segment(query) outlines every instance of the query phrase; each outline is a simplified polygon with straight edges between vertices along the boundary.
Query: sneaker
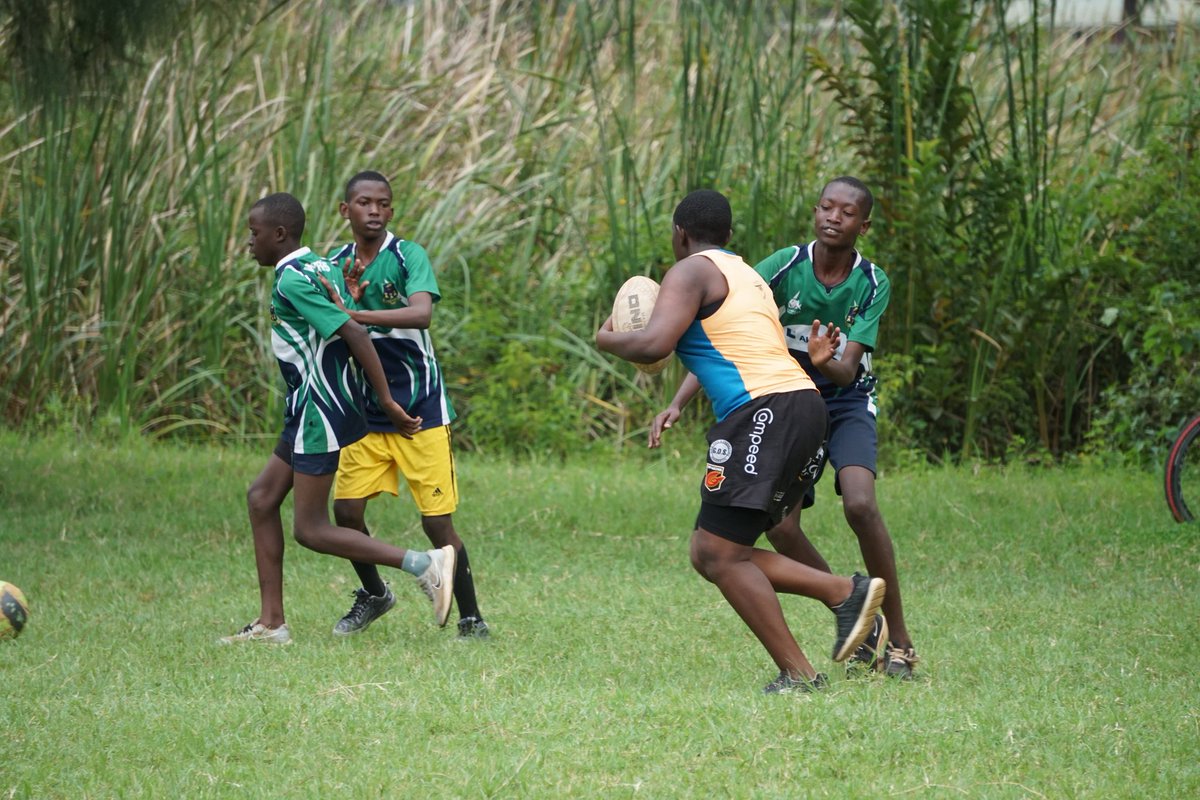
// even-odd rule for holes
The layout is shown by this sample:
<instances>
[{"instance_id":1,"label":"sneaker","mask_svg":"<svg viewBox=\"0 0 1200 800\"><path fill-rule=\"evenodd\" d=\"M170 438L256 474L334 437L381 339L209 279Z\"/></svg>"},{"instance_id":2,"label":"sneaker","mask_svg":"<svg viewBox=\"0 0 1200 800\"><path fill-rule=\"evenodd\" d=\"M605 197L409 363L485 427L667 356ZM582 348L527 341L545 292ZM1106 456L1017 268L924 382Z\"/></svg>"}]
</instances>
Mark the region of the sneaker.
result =
<instances>
[{"instance_id":1,"label":"sneaker","mask_svg":"<svg viewBox=\"0 0 1200 800\"><path fill-rule=\"evenodd\" d=\"M832 653L832 657L835 662L845 661L871 633L874 618L882 601L886 587L885 580L856 574L851 577L853 587L850 596L839 605L833 608L836 618L836 637Z\"/></svg>"},{"instance_id":2,"label":"sneaker","mask_svg":"<svg viewBox=\"0 0 1200 800\"><path fill-rule=\"evenodd\" d=\"M453 546L449 545L427 552L432 562L417 579L422 589L433 604L435 622L440 627L444 627L447 623L453 602L453 588L456 560L456 551Z\"/></svg>"},{"instance_id":3,"label":"sneaker","mask_svg":"<svg viewBox=\"0 0 1200 800\"><path fill-rule=\"evenodd\" d=\"M362 588L356 589L353 594L355 598L351 609L337 622L332 631L334 635L345 636L363 631L374 621L391 609L395 603L395 596L389 587L385 585L385 593L381 596L375 596Z\"/></svg>"},{"instance_id":4,"label":"sneaker","mask_svg":"<svg viewBox=\"0 0 1200 800\"><path fill-rule=\"evenodd\" d=\"M488 624L482 619L477 617L464 617L459 620L457 626L458 632L457 639L486 639L490 636Z\"/></svg>"},{"instance_id":5,"label":"sneaker","mask_svg":"<svg viewBox=\"0 0 1200 800\"><path fill-rule=\"evenodd\" d=\"M888 639L889 630L886 619L882 614L876 614L872 627L866 638L849 659L847 667L859 667L867 670L882 671L885 663L884 652Z\"/></svg>"},{"instance_id":6,"label":"sneaker","mask_svg":"<svg viewBox=\"0 0 1200 800\"><path fill-rule=\"evenodd\" d=\"M828 683L828 676L824 673L817 673L811 681L801 678L793 678L782 670L778 677L763 688L763 694L782 694L796 692L810 693L825 688Z\"/></svg>"},{"instance_id":7,"label":"sneaker","mask_svg":"<svg viewBox=\"0 0 1200 800\"><path fill-rule=\"evenodd\" d=\"M901 679L911 679L913 675L913 669L920 660L913 647L903 649L889 644L887 651L887 661L885 669L887 675Z\"/></svg>"},{"instance_id":8,"label":"sneaker","mask_svg":"<svg viewBox=\"0 0 1200 800\"><path fill-rule=\"evenodd\" d=\"M268 628L256 620L233 635L222 637L217 642L221 644L232 644L244 642L258 642L270 644L290 644L292 640L287 625L283 624L275 628Z\"/></svg>"}]
</instances>

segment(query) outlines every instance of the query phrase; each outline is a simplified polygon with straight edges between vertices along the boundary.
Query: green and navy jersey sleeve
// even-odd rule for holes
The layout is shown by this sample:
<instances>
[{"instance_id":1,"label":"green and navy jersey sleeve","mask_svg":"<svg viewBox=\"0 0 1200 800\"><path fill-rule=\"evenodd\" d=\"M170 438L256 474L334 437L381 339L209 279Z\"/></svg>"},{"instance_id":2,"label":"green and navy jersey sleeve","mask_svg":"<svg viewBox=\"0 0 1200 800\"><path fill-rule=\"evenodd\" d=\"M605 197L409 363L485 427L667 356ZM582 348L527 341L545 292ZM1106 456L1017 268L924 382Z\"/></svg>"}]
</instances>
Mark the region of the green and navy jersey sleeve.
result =
<instances>
[{"instance_id":1,"label":"green and navy jersey sleeve","mask_svg":"<svg viewBox=\"0 0 1200 800\"><path fill-rule=\"evenodd\" d=\"M351 317L335 305L326 289L316 277L323 276L336 287L341 287L339 293L344 296L344 284L340 271L323 259L315 259L308 261L300 260L283 266L280 272L275 291L282 303L288 306L323 338L331 338Z\"/></svg>"},{"instance_id":2,"label":"green and navy jersey sleeve","mask_svg":"<svg viewBox=\"0 0 1200 800\"><path fill-rule=\"evenodd\" d=\"M857 283L857 295L843 320L846 324L846 338L850 341L860 342L868 351L874 351L877 340L880 320L890 300L890 283L882 269L863 259L855 270L863 276Z\"/></svg>"},{"instance_id":3,"label":"green and navy jersey sleeve","mask_svg":"<svg viewBox=\"0 0 1200 800\"><path fill-rule=\"evenodd\" d=\"M399 254L398 262L404 265L404 274L402 278L404 284L402 292L406 298L420 292L429 292L432 296L433 302L438 302L441 298L436 278L427 253L421 245L407 240L396 240L396 247Z\"/></svg>"},{"instance_id":4,"label":"green and navy jersey sleeve","mask_svg":"<svg viewBox=\"0 0 1200 800\"><path fill-rule=\"evenodd\" d=\"M343 285L332 264L318 258L305 248L277 264L271 304L272 346L286 389L282 439L292 445L294 453L330 453L361 438L367 430L363 415L364 389L358 366L353 362L346 344L336 333L350 318L333 303L317 276L323 276L335 287Z\"/></svg>"}]
</instances>

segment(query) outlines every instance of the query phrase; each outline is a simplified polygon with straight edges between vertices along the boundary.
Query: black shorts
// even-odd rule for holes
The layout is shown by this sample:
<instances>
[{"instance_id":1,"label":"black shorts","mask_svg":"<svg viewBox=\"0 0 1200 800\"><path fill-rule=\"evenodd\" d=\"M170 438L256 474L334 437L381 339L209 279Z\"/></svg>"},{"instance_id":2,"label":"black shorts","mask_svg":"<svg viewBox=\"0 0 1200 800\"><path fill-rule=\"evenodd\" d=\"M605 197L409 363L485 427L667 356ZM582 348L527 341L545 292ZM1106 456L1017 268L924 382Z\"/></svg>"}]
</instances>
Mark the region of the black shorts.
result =
<instances>
[{"instance_id":1,"label":"black shorts","mask_svg":"<svg viewBox=\"0 0 1200 800\"><path fill-rule=\"evenodd\" d=\"M699 527L743 544L751 544L801 498L805 490L814 480L823 457L823 447L828 429L828 416L819 392L806 390L765 396L743 405L710 429L707 437L709 448L705 475L701 488L702 506L698 521L710 523Z\"/></svg>"},{"instance_id":2,"label":"black shorts","mask_svg":"<svg viewBox=\"0 0 1200 800\"><path fill-rule=\"evenodd\" d=\"M327 453L313 454L295 454L293 450L293 444L282 438L278 441L273 453L287 464L292 467L293 471L302 474L319 476L336 473L340 460L340 450Z\"/></svg>"}]
</instances>

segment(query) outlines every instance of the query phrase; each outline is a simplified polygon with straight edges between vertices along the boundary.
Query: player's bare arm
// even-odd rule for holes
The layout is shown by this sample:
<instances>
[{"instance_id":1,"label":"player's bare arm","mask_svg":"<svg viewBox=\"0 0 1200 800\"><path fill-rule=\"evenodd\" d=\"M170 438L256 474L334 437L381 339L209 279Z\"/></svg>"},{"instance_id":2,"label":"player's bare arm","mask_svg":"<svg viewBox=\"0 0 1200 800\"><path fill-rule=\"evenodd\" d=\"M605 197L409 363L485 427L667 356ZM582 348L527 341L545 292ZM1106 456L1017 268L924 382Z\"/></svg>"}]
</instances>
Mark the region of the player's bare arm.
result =
<instances>
[{"instance_id":1,"label":"player's bare arm","mask_svg":"<svg viewBox=\"0 0 1200 800\"><path fill-rule=\"evenodd\" d=\"M334 303L360 325L371 325L377 327L415 329L429 329L433 312L433 303L432 294L428 292L417 292L409 297L409 305L402 308L383 310L362 310L348 308L325 278L319 278L330 293ZM356 297L356 301L361 298L361 293ZM355 296L348 286L348 292Z\"/></svg>"},{"instance_id":2,"label":"player's bare arm","mask_svg":"<svg viewBox=\"0 0 1200 800\"><path fill-rule=\"evenodd\" d=\"M848 342L840 358L831 358L838 345L836 339L832 344L833 350L824 361L818 361L818 354L814 354L814 347L813 342L818 338L815 333L810 337L809 350L809 356L813 363L821 373L840 387L845 387L853 383L856 378L859 366L865 353L865 347L859 342ZM822 349L822 342L817 342L818 349Z\"/></svg>"},{"instance_id":3,"label":"player's bare arm","mask_svg":"<svg viewBox=\"0 0 1200 800\"><path fill-rule=\"evenodd\" d=\"M701 256L693 255L684 259L668 270L663 280L653 312L645 328L639 331L620 333L613 331L611 316L597 332L596 341L598 348L628 361L652 363L670 355L683 334L694 320L702 305L724 299L728 290L724 278L712 262Z\"/></svg>"},{"instance_id":4,"label":"player's bare arm","mask_svg":"<svg viewBox=\"0 0 1200 800\"><path fill-rule=\"evenodd\" d=\"M648 439L648 447L655 448L660 447L662 433L669 428L680 418L682 411L701 388L699 381L694 374L689 372L685 377L668 407L663 411L656 415L650 427Z\"/></svg>"},{"instance_id":5,"label":"player's bare arm","mask_svg":"<svg viewBox=\"0 0 1200 800\"><path fill-rule=\"evenodd\" d=\"M345 341L352 355L362 368L365 376L376 394L379 406L389 418L403 437L408 438L420 430L421 418L408 415L404 410L391 396L384 371L368 332L364 327L351 319L344 323L335 333Z\"/></svg>"}]
</instances>

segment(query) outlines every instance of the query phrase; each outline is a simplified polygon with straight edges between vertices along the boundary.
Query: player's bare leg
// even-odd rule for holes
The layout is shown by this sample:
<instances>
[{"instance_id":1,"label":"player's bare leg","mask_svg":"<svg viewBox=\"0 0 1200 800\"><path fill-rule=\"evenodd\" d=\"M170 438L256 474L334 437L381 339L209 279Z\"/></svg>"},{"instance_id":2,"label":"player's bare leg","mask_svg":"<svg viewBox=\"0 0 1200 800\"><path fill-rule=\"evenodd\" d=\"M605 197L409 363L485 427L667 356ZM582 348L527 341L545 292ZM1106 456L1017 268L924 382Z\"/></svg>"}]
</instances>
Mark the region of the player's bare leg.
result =
<instances>
[{"instance_id":1,"label":"player's bare leg","mask_svg":"<svg viewBox=\"0 0 1200 800\"><path fill-rule=\"evenodd\" d=\"M774 556L775 561L768 560L766 564L786 591L819 599L831 606L841 602L851 590L851 582L808 567L785 557L732 542L703 529L696 529L691 540L691 555L693 566L705 578L716 585L726 599L763 645L782 672L809 680L816 678L816 671L792 635L784 618L773 581L757 562L756 553Z\"/></svg>"},{"instance_id":2,"label":"player's bare leg","mask_svg":"<svg viewBox=\"0 0 1200 800\"><path fill-rule=\"evenodd\" d=\"M801 506L799 501L788 513L781 522L766 533L768 539L777 552L804 564L824 572L831 573L832 571L827 562L807 537L800 526Z\"/></svg>"},{"instance_id":3,"label":"player's bare leg","mask_svg":"<svg viewBox=\"0 0 1200 800\"><path fill-rule=\"evenodd\" d=\"M883 578L887 583L888 590L881 609L888 620L890 642L903 649L912 648L912 641L905 623L893 544L877 504L874 473L864 467L848 466L839 471L838 479L842 489L843 507L847 521L859 540L860 550L869 575Z\"/></svg>"},{"instance_id":4,"label":"player's bare leg","mask_svg":"<svg viewBox=\"0 0 1200 800\"><path fill-rule=\"evenodd\" d=\"M261 472L252 483L247 492L247 507L253 535L255 558L260 594L260 613L258 621L267 628L276 628L285 623L283 596L283 566L284 541L280 509L293 484L293 472L291 466L272 453Z\"/></svg>"},{"instance_id":5,"label":"player's bare leg","mask_svg":"<svg viewBox=\"0 0 1200 800\"><path fill-rule=\"evenodd\" d=\"M454 548L443 548L425 553L403 549L365 535L360 531L335 525L329 521L328 501L336 474L314 475L295 473L294 536L300 544L315 551L356 561L394 567L415 575L434 603L435 620L439 626L445 626L453 600L454 569L457 560Z\"/></svg>"}]
</instances>

